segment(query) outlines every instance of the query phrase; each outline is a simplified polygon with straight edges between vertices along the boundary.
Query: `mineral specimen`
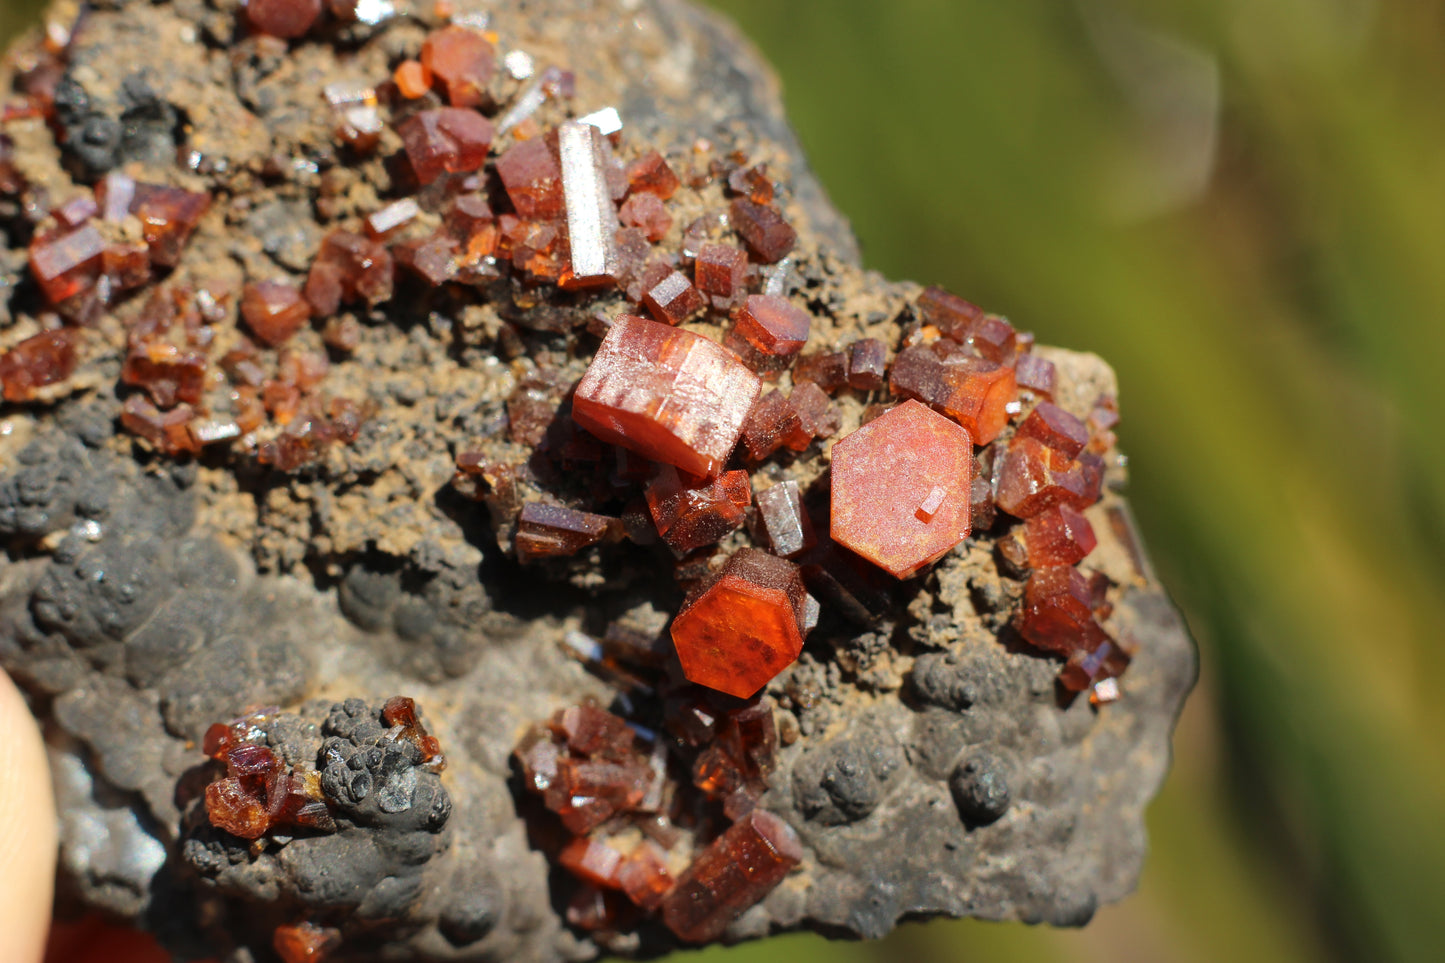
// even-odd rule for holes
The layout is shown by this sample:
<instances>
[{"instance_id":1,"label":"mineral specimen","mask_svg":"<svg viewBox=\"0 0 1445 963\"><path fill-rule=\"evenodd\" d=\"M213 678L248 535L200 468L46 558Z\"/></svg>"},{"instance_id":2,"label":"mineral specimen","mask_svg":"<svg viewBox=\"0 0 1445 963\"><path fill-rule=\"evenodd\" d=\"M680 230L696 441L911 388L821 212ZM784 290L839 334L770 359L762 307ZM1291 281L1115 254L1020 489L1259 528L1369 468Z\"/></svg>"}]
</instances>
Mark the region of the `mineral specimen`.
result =
<instances>
[{"instance_id":1,"label":"mineral specimen","mask_svg":"<svg viewBox=\"0 0 1445 963\"><path fill-rule=\"evenodd\" d=\"M81 905L150 926L179 958L539 960L655 956L677 945L811 927L834 935L877 937L901 919L950 913L1075 924L1134 886L1143 849L1141 807L1162 778L1169 729L1194 671L1192 652L1127 522L1114 376L1098 359L1036 345L1031 334L953 294L867 274L777 113L771 80L731 33L677 0L638 0L620 31L614 10L570 0L491 4L257 0L237 6L114 0L11 57L0 144L0 377L6 406L0 440L0 661L45 716L61 814L61 891ZM155 38L167 55L136 66L134 37Z\"/></svg>"}]
</instances>

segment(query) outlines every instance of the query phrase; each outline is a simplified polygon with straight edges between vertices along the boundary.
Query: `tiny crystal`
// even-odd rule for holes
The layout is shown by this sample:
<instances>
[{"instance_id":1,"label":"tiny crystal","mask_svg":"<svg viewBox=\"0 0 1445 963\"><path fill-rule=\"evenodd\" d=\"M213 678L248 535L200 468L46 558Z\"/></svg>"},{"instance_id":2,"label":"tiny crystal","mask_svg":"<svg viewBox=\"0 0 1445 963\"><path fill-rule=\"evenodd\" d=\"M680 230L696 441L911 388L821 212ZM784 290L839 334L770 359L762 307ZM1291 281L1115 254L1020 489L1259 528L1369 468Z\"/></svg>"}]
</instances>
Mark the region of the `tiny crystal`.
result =
<instances>
[{"instance_id":1,"label":"tiny crystal","mask_svg":"<svg viewBox=\"0 0 1445 963\"><path fill-rule=\"evenodd\" d=\"M757 203L746 197L734 198L731 204L731 216L733 225L756 257L764 263L774 263L791 252L796 243L797 235L794 229L773 206Z\"/></svg>"},{"instance_id":2,"label":"tiny crystal","mask_svg":"<svg viewBox=\"0 0 1445 963\"><path fill-rule=\"evenodd\" d=\"M624 126L617 108L609 106L598 110L578 118L576 122L597 128L602 135L609 136L619 133Z\"/></svg>"},{"instance_id":3,"label":"tiny crystal","mask_svg":"<svg viewBox=\"0 0 1445 963\"><path fill-rule=\"evenodd\" d=\"M626 172L631 192L636 193L642 192L654 194L664 200L671 198L682 182L660 153L654 150L645 154L629 165Z\"/></svg>"},{"instance_id":4,"label":"tiny crystal","mask_svg":"<svg viewBox=\"0 0 1445 963\"><path fill-rule=\"evenodd\" d=\"M746 289L747 257L745 252L735 246L710 242L702 245L695 260L694 275L696 285L703 294L713 299L715 305L729 305ZM641 194L635 197L648 197L653 195Z\"/></svg>"},{"instance_id":5,"label":"tiny crystal","mask_svg":"<svg viewBox=\"0 0 1445 963\"><path fill-rule=\"evenodd\" d=\"M976 305L935 285L925 289L918 299L917 305L925 321L939 329L942 333L960 343L966 341L971 330L984 316L984 311Z\"/></svg>"},{"instance_id":6,"label":"tiny crystal","mask_svg":"<svg viewBox=\"0 0 1445 963\"><path fill-rule=\"evenodd\" d=\"M996 470L996 505L1015 517L1027 519L1059 504L1067 504L1080 511L1098 499L1098 480L1087 471L1083 460L1072 460L1034 438L1014 438Z\"/></svg>"},{"instance_id":7,"label":"tiny crystal","mask_svg":"<svg viewBox=\"0 0 1445 963\"><path fill-rule=\"evenodd\" d=\"M643 297L643 303L658 321L671 325L680 324L705 306L702 296L682 272L673 270L646 291Z\"/></svg>"},{"instance_id":8,"label":"tiny crystal","mask_svg":"<svg viewBox=\"0 0 1445 963\"><path fill-rule=\"evenodd\" d=\"M323 963L341 944L341 933L337 929L319 926L310 922L302 922L298 924L278 926L273 933L272 947L284 963Z\"/></svg>"},{"instance_id":9,"label":"tiny crystal","mask_svg":"<svg viewBox=\"0 0 1445 963\"><path fill-rule=\"evenodd\" d=\"M864 338L848 346L847 355L847 381L850 387L864 391L872 391L881 388L885 382L886 368L887 348L880 340L872 338Z\"/></svg>"},{"instance_id":10,"label":"tiny crystal","mask_svg":"<svg viewBox=\"0 0 1445 963\"><path fill-rule=\"evenodd\" d=\"M601 439L698 476L715 476L735 448L744 421L762 386L759 378L734 354L697 333L624 314L613 323L574 393L573 416L577 423Z\"/></svg>"},{"instance_id":11,"label":"tiny crystal","mask_svg":"<svg viewBox=\"0 0 1445 963\"><path fill-rule=\"evenodd\" d=\"M1093 652L1108 638L1094 617L1094 598L1088 580L1074 566L1060 565L1036 569L1026 585L1024 606L1017 620L1019 632L1028 641L1039 648L1067 657L1079 652Z\"/></svg>"},{"instance_id":12,"label":"tiny crystal","mask_svg":"<svg viewBox=\"0 0 1445 963\"><path fill-rule=\"evenodd\" d=\"M1054 364L1033 354L1021 354L1015 365L1016 379L1019 387L1050 398L1054 395L1056 383L1056 369Z\"/></svg>"},{"instance_id":13,"label":"tiny crystal","mask_svg":"<svg viewBox=\"0 0 1445 963\"><path fill-rule=\"evenodd\" d=\"M807 312L781 297L765 295L749 295L737 316L736 330L757 350L766 354L785 357L797 354L807 342L811 319Z\"/></svg>"},{"instance_id":14,"label":"tiny crystal","mask_svg":"<svg viewBox=\"0 0 1445 963\"><path fill-rule=\"evenodd\" d=\"M619 214L622 223L643 230L650 241L656 242L662 240L671 228L673 221L663 202L657 195L646 192L638 192L633 194L623 202Z\"/></svg>"},{"instance_id":15,"label":"tiny crystal","mask_svg":"<svg viewBox=\"0 0 1445 963\"><path fill-rule=\"evenodd\" d=\"M106 246L98 230L92 225L88 225L59 236L37 237L30 245L29 260L30 270L51 303L59 303L92 287L100 273L102 256Z\"/></svg>"},{"instance_id":16,"label":"tiny crystal","mask_svg":"<svg viewBox=\"0 0 1445 963\"><path fill-rule=\"evenodd\" d=\"M495 69L495 51L491 43L479 32L454 24L433 32L424 41L421 52L421 62L444 88L450 105L454 107L475 107L483 105L487 100L486 89Z\"/></svg>"},{"instance_id":17,"label":"tiny crystal","mask_svg":"<svg viewBox=\"0 0 1445 963\"><path fill-rule=\"evenodd\" d=\"M241 313L251 331L259 340L272 347L282 344L306 324L310 316L310 307L300 291L288 282L263 281L245 284L241 299Z\"/></svg>"},{"instance_id":18,"label":"tiny crystal","mask_svg":"<svg viewBox=\"0 0 1445 963\"><path fill-rule=\"evenodd\" d=\"M837 442L832 448L832 483L831 538L899 578L907 578L948 552L969 534L971 475L974 460L969 432L918 403L909 400Z\"/></svg>"},{"instance_id":19,"label":"tiny crystal","mask_svg":"<svg viewBox=\"0 0 1445 963\"><path fill-rule=\"evenodd\" d=\"M518 557L523 563L543 558L570 556L587 547L620 535L620 523L618 519L537 502L528 502L523 506L514 543Z\"/></svg>"},{"instance_id":20,"label":"tiny crystal","mask_svg":"<svg viewBox=\"0 0 1445 963\"><path fill-rule=\"evenodd\" d=\"M211 199L208 194L167 187L136 183L134 197L129 210L141 220L143 236L148 246L151 261L158 266L170 268L178 264L185 244L202 216L209 207Z\"/></svg>"},{"instance_id":21,"label":"tiny crystal","mask_svg":"<svg viewBox=\"0 0 1445 963\"><path fill-rule=\"evenodd\" d=\"M1016 438L1032 438L1069 459L1077 457L1089 441L1089 430L1081 420L1065 410L1049 402L1043 402L1021 423L1016 434Z\"/></svg>"},{"instance_id":22,"label":"tiny crystal","mask_svg":"<svg viewBox=\"0 0 1445 963\"><path fill-rule=\"evenodd\" d=\"M811 521L802 505L800 489L796 481L788 480L764 490L755 496L763 528L772 551L783 558L795 558L813 546L817 542Z\"/></svg>"},{"instance_id":23,"label":"tiny crystal","mask_svg":"<svg viewBox=\"0 0 1445 963\"><path fill-rule=\"evenodd\" d=\"M1070 505L1060 504L1028 519L1024 526L1024 542L1027 548L1028 565L1035 568L1059 565L1074 565L1088 555L1096 546L1097 540L1091 525L1085 517Z\"/></svg>"}]
</instances>

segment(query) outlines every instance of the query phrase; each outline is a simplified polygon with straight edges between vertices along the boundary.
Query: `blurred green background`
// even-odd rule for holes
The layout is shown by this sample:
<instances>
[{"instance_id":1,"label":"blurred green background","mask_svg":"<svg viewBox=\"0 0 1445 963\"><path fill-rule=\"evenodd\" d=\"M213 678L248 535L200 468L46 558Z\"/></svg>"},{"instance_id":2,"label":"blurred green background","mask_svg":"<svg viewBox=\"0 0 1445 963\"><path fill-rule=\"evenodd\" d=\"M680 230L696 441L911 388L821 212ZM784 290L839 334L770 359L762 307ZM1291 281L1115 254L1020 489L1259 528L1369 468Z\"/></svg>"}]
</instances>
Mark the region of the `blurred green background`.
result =
<instances>
[{"instance_id":1,"label":"blurred green background","mask_svg":"<svg viewBox=\"0 0 1445 963\"><path fill-rule=\"evenodd\" d=\"M1437 425L1445 400L1445 128L1445 3L1408 0L712 0L737 20L777 67L800 138L837 204L853 221L869 264L891 275L942 284L1038 333L1042 341L1100 352L1118 369L1133 497L1163 577L1186 612L1202 648L1203 676L1176 733L1176 766L1148 817L1153 849L1137 895L1077 932L957 921L907 925L878 945L830 943L809 935L676 957L679 963L1131 961L1435 961L1445 956L1445 711L1435 694L1445 667L1445 445ZM29 0L0 0L0 37L24 23Z\"/></svg>"}]
</instances>

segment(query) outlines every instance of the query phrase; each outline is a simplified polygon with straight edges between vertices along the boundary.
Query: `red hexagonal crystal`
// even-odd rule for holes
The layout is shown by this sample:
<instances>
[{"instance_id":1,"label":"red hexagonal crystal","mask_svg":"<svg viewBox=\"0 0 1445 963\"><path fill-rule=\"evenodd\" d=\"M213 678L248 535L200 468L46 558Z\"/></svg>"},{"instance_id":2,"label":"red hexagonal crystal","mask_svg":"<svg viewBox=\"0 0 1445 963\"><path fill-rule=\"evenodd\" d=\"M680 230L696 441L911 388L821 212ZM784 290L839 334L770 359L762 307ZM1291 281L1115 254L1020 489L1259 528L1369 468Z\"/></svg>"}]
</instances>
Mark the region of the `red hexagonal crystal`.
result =
<instances>
[{"instance_id":1,"label":"red hexagonal crystal","mask_svg":"<svg viewBox=\"0 0 1445 963\"><path fill-rule=\"evenodd\" d=\"M495 68L495 51L491 43L479 33L464 26L452 25L430 33L423 44L420 58L422 64L446 90L449 103L454 107L476 107L487 101L486 88Z\"/></svg>"},{"instance_id":2,"label":"red hexagonal crystal","mask_svg":"<svg viewBox=\"0 0 1445 963\"><path fill-rule=\"evenodd\" d=\"M20 342L0 356L0 383L5 401L20 402L32 399L40 388L63 381L73 373L77 362L76 347L80 336L72 329L63 328L37 334Z\"/></svg>"},{"instance_id":3,"label":"red hexagonal crystal","mask_svg":"<svg viewBox=\"0 0 1445 963\"><path fill-rule=\"evenodd\" d=\"M306 299L318 317L335 314L342 302L362 300L373 306L391 298L394 284L394 259L384 245L358 234L343 230L334 230L324 239L310 272L304 290Z\"/></svg>"},{"instance_id":4,"label":"red hexagonal crystal","mask_svg":"<svg viewBox=\"0 0 1445 963\"><path fill-rule=\"evenodd\" d=\"M272 281L247 283L243 288L240 307L241 313L254 335L261 341L272 347L282 344L306 324L310 316L310 307L298 289L289 283Z\"/></svg>"},{"instance_id":5,"label":"red hexagonal crystal","mask_svg":"<svg viewBox=\"0 0 1445 963\"><path fill-rule=\"evenodd\" d=\"M429 184L445 173L458 173L476 171L484 162L494 134L493 124L485 117L469 108L448 107L421 111L407 118L397 128L414 171L422 184Z\"/></svg>"},{"instance_id":6,"label":"red hexagonal crystal","mask_svg":"<svg viewBox=\"0 0 1445 963\"><path fill-rule=\"evenodd\" d=\"M676 883L666 868L664 851L654 842L644 839L625 859L616 872L617 883L633 903L645 910L655 910Z\"/></svg>"},{"instance_id":7,"label":"red hexagonal crystal","mask_svg":"<svg viewBox=\"0 0 1445 963\"><path fill-rule=\"evenodd\" d=\"M662 921L682 941L701 943L717 939L731 922L773 890L802 859L803 850L794 830L778 817L763 810L753 810L699 854L661 904Z\"/></svg>"},{"instance_id":8,"label":"red hexagonal crystal","mask_svg":"<svg viewBox=\"0 0 1445 963\"><path fill-rule=\"evenodd\" d=\"M743 423L762 386L760 380L734 353L696 333L624 314L614 322L574 393L573 416L576 423L600 438L695 475L714 476L722 467L736 445Z\"/></svg>"},{"instance_id":9,"label":"red hexagonal crystal","mask_svg":"<svg viewBox=\"0 0 1445 963\"><path fill-rule=\"evenodd\" d=\"M769 295L750 295L746 300L736 319L736 329L757 351L776 356L791 356L800 351L807 341L811 319L807 312L781 297Z\"/></svg>"},{"instance_id":10,"label":"red hexagonal crystal","mask_svg":"<svg viewBox=\"0 0 1445 963\"><path fill-rule=\"evenodd\" d=\"M969 432L913 400L892 409L836 443L832 450L831 538L899 578L907 578L948 552L969 534L973 451Z\"/></svg>"},{"instance_id":11,"label":"red hexagonal crystal","mask_svg":"<svg viewBox=\"0 0 1445 963\"><path fill-rule=\"evenodd\" d=\"M671 632L683 670L689 681L741 698L749 698L796 660L803 643L803 625L808 619L808 597L795 564L756 549L743 548L731 556L719 574L691 597L672 622Z\"/></svg>"}]
</instances>

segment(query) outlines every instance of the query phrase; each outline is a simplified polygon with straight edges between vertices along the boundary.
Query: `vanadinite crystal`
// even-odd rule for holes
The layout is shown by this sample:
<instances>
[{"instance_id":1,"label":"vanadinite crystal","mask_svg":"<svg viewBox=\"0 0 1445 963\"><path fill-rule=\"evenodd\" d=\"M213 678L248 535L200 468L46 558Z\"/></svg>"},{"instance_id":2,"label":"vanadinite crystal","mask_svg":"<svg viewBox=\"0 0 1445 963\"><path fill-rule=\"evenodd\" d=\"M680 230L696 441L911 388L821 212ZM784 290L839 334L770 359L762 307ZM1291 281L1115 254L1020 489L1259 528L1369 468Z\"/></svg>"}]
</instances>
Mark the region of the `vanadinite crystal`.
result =
<instances>
[{"instance_id":1,"label":"vanadinite crystal","mask_svg":"<svg viewBox=\"0 0 1445 963\"><path fill-rule=\"evenodd\" d=\"M87 225L66 234L37 236L30 246L30 266L32 273L51 302L58 303L93 286L100 273L102 255L106 245L95 226Z\"/></svg>"},{"instance_id":2,"label":"vanadinite crystal","mask_svg":"<svg viewBox=\"0 0 1445 963\"><path fill-rule=\"evenodd\" d=\"M570 556L585 548L611 538L621 537L621 524L618 519L553 505L531 502L523 506L514 543L519 560L525 562L542 558Z\"/></svg>"},{"instance_id":3,"label":"vanadinite crystal","mask_svg":"<svg viewBox=\"0 0 1445 963\"><path fill-rule=\"evenodd\" d=\"M486 88L495 68L495 51L491 43L479 33L466 27L453 25L431 33L424 42L421 52L421 62L445 89L449 103L454 107L474 107L482 105L486 100Z\"/></svg>"},{"instance_id":4,"label":"vanadinite crystal","mask_svg":"<svg viewBox=\"0 0 1445 963\"><path fill-rule=\"evenodd\" d=\"M319 926L308 921L297 924L278 926L273 935L273 948L284 963L321 963L341 945L341 934L339 930Z\"/></svg>"},{"instance_id":5,"label":"vanadinite crystal","mask_svg":"<svg viewBox=\"0 0 1445 963\"><path fill-rule=\"evenodd\" d=\"M948 419L911 400L891 410L836 443L832 450L832 486L831 537L899 578L907 578L948 552L969 534L973 448L968 432Z\"/></svg>"},{"instance_id":6,"label":"vanadinite crystal","mask_svg":"<svg viewBox=\"0 0 1445 963\"><path fill-rule=\"evenodd\" d=\"M647 488L646 499L659 535L679 555L717 542L729 532L741 526L745 518L744 511L751 502L751 489L746 471L730 471L710 480L686 475L671 466L663 466Z\"/></svg>"},{"instance_id":7,"label":"vanadinite crystal","mask_svg":"<svg viewBox=\"0 0 1445 963\"><path fill-rule=\"evenodd\" d=\"M322 0L249 0L245 7L248 22L259 32L283 39L295 39L305 35L321 14Z\"/></svg>"},{"instance_id":8,"label":"vanadinite crystal","mask_svg":"<svg viewBox=\"0 0 1445 963\"><path fill-rule=\"evenodd\" d=\"M744 548L733 554L719 574L686 602L672 623L671 632L685 676L691 681L740 698L749 698L798 657L809 618L809 599L795 564L756 549Z\"/></svg>"},{"instance_id":9,"label":"vanadinite crystal","mask_svg":"<svg viewBox=\"0 0 1445 963\"><path fill-rule=\"evenodd\" d=\"M418 112L401 123L398 129L413 169L422 184L429 184L445 173L460 173L477 170L485 160L494 132L493 123L475 111L467 108L448 107Z\"/></svg>"},{"instance_id":10,"label":"vanadinite crystal","mask_svg":"<svg viewBox=\"0 0 1445 963\"><path fill-rule=\"evenodd\" d=\"M565 207L562 189L560 160L545 138L539 137L516 144L504 151L496 161L496 170L517 213L524 218L555 218L563 215Z\"/></svg>"},{"instance_id":11,"label":"vanadinite crystal","mask_svg":"<svg viewBox=\"0 0 1445 963\"><path fill-rule=\"evenodd\" d=\"M1094 616L1094 596L1087 578L1071 565L1058 565L1035 570L1027 583L1023 608L1018 619L1019 633L1030 642L1042 649L1067 657L1079 651L1093 652L1108 637Z\"/></svg>"},{"instance_id":12,"label":"vanadinite crystal","mask_svg":"<svg viewBox=\"0 0 1445 963\"><path fill-rule=\"evenodd\" d=\"M764 263L774 263L788 254L796 244L797 233L781 214L771 205L759 204L748 198L739 197L733 200L731 206L732 223L755 256Z\"/></svg>"},{"instance_id":13,"label":"vanadinite crystal","mask_svg":"<svg viewBox=\"0 0 1445 963\"><path fill-rule=\"evenodd\" d=\"M930 344L915 345L900 352L891 369L889 383L894 394L921 401L956 420L967 429L975 444L988 445L1000 434L1010 417L1009 407L1017 398L1017 384L1012 368L969 354L959 345L941 339Z\"/></svg>"},{"instance_id":14,"label":"vanadinite crystal","mask_svg":"<svg viewBox=\"0 0 1445 963\"><path fill-rule=\"evenodd\" d=\"M771 892L803 858L802 847L793 829L775 815L762 810L754 810L731 827L697 857L662 903L662 919L670 930L682 940L700 943L716 939L737 916Z\"/></svg>"},{"instance_id":15,"label":"vanadinite crystal","mask_svg":"<svg viewBox=\"0 0 1445 963\"><path fill-rule=\"evenodd\" d=\"M618 254L615 241L618 224L617 211L609 194L602 133L591 125L569 122L558 128L559 150L570 254L570 269L563 282L565 287L587 287L615 282L619 271Z\"/></svg>"},{"instance_id":16,"label":"vanadinite crystal","mask_svg":"<svg viewBox=\"0 0 1445 963\"><path fill-rule=\"evenodd\" d=\"M270 346L278 346L287 340L306 324L310 316L310 307L298 289L284 282L264 281L247 284L242 290L241 312L248 326L258 339Z\"/></svg>"},{"instance_id":17,"label":"vanadinite crystal","mask_svg":"<svg viewBox=\"0 0 1445 963\"><path fill-rule=\"evenodd\" d=\"M0 356L0 384L5 401L18 402L31 400L40 388L63 381L73 373L77 361L76 346L79 340L79 334L71 329L58 329L37 334L20 342Z\"/></svg>"},{"instance_id":18,"label":"vanadinite crystal","mask_svg":"<svg viewBox=\"0 0 1445 963\"><path fill-rule=\"evenodd\" d=\"M1080 561L1095 548L1097 540L1091 525L1082 514L1067 504L1061 504L1026 520L1024 527L1024 542L1026 546L1028 564L1035 568L1057 565L1073 565Z\"/></svg>"},{"instance_id":19,"label":"vanadinite crystal","mask_svg":"<svg viewBox=\"0 0 1445 963\"><path fill-rule=\"evenodd\" d=\"M720 470L735 447L744 421L761 388L760 380L734 353L696 333L624 314L615 320L574 393L573 417L580 426L605 440L695 475L712 476Z\"/></svg>"},{"instance_id":20,"label":"vanadinite crystal","mask_svg":"<svg viewBox=\"0 0 1445 963\"><path fill-rule=\"evenodd\" d=\"M736 317L736 331L760 352L771 355L788 356L798 353L807 341L811 319L807 312L780 297L767 295L750 295Z\"/></svg>"}]
</instances>

